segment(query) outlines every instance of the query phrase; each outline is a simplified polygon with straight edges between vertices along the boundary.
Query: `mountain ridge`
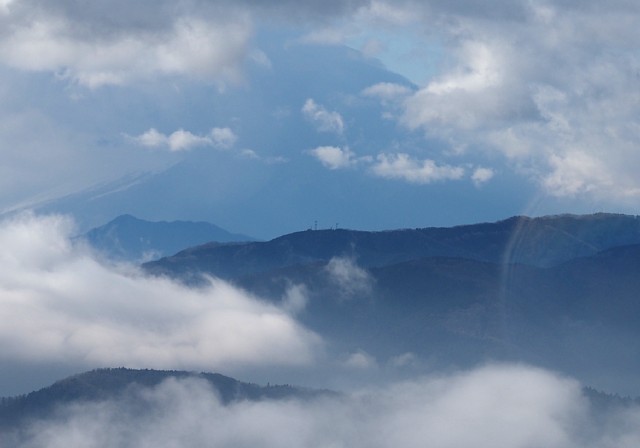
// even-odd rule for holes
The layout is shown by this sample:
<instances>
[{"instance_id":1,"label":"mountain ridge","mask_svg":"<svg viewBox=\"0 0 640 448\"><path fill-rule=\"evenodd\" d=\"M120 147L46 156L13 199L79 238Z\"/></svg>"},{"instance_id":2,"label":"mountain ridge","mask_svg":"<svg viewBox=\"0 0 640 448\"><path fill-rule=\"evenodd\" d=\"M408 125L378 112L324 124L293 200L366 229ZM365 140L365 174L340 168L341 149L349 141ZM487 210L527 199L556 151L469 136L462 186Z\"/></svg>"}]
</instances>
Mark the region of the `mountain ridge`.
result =
<instances>
[{"instance_id":1,"label":"mountain ridge","mask_svg":"<svg viewBox=\"0 0 640 448\"><path fill-rule=\"evenodd\" d=\"M306 307L296 315L302 324L324 337L337 352L361 350L382 361L408 352L443 368L452 365L468 366L488 360L523 361L557 369L598 385L607 365L619 373L640 371L640 352L632 342L640 338L640 311L636 298L640 285L640 220L634 216L614 214L591 215L559 215L539 218L513 217L499 222L446 228L434 228L371 232L341 229L297 232L265 242L195 247L144 266L148 273L173 277L197 284L201 275L219 276L272 303L281 304L293 285L302 286L307 298Z\"/></svg>"},{"instance_id":2,"label":"mountain ridge","mask_svg":"<svg viewBox=\"0 0 640 448\"><path fill-rule=\"evenodd\" d=\"M637 216L601 213L592 215L557 215L534 218L516 216L492 223L471 224L452 227L433 227L379 231L375 232L341 229L299 231L278 237L266 242L255 242L238 245L208 245L192 247L143 266L150 273L178 276L198 272L230 279L293 265L318 261L327 261L336 256L354 257L362 267L376 267L421 258L438 256L464 258L503 263L520 263L543 267L553 266L578 257L591 255L611 247L640 243L640 220Z\"/></svg>"},{"instance_id":3,"label":"mountain ridge","mask_svg":"<svg viewBox=\"0 0 640 448\"><path fill-rule=\"evenodd\" d=\"M202 221L149 221L137 218L130 214L123 214L103 225L92 229L81 236L93 247L110 258L120 260L137 261L171 255L187 247L213 241L223 242L244 241L254 241L253 237L232 233L214 224Z\"/></svg>"},{"instance_id":4,"label":"mountain ridge","mask_svg":"<svg viewBox=\"0 0 640 448\"><path fill-rule=\"evenodd\" d=\"M0 397L0 427L9 428L34 419L45 419L51 417L61 405L74 403L117 399L131 392L132 388L147 387L155 387L168 379L196 379L204 381L215 390L223 404L244 400L283 399L295 397L305 399L323 395L336 395L332 391L297 387L289 385L272 385L262 386L252 383L246 383L218 373L195 372L172 370L134 369L120 367L118 368L100 368L67 377L48 386L30 393L13 397Z\"/></svg>"}]
</instances>

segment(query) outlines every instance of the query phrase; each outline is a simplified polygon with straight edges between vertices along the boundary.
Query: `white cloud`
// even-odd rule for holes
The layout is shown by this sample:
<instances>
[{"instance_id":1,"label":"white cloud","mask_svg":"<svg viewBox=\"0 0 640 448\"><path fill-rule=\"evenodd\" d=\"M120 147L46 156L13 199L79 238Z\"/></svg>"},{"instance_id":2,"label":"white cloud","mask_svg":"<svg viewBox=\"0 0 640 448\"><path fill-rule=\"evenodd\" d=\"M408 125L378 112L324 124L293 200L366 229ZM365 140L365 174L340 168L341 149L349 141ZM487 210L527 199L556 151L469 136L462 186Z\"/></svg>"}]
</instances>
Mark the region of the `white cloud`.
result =
<instances>
[{"instance_id":1,"label":"white cloud","mask_svg":"<svg viewBox=\"0 0 640 448\"><path fill-rule=\"evenodd\" d=\"M147 147L159 147L167 145L169 140L167 136L161 133L154 128L152 128L138 136L134 139L140 144Z\"/></svg>"},{"instance_id":2,"label":"white cloud","mask_svg":"<svg viewBox=\"0 0 640 448\"><path fill-rule=\"evenodd\" d=\"M371 369L377 367L377 363L375 358L361 349L356 352L349 354L343 364L347 367L353 369Z\"/></svg>"},{"instance_id":3,"label":"white cloud","mask_svg":"<svg viewBox=\"0 0 640 448\"><path fill-rule=\"evenodd\" d=\"M235 143L237 137L230 128L219 128L215 127L210 131L209 135L200 136L184 130L180 129L167 136L153 128L138 136L132 138L140 145L153 148L160 148L165 147L172 151L183 151L192 149L196 147L211 146L220 149L230 149Z\"/></svg>"},{"instance_id":4,"label":"white cloud","mask_svg":"<svg viewBox=\"0 0 640 448\"><path fill-rule=\"evenodd\" d=\"M326 167L333 170L348 168L355 165L358 160L355 154L347 147L343 148L331 146L321 146L307 152L316 158Z\"/></svg>"},{"instance_id":5,"label":"white cloud","mask_svg":"<svg viewBox=\"0 0 640 448\"><path fill-rule=\"evenodd\" d=\"M219 148L227 149L230 148L234 145L237 140L237 136L229 127L222 128L214 127L210 133L212 145Z\"/></svg>"},{"instance_id":6,"label":"white cloud","mask_svg":"<svg viewBox=\"0 0 640 448\"><path fill-rule=\"evenodd\" d=\"M405 153L378 154L376 158L369 156L358 156L348 148L343 148L331 146L323 146L307 151L326 167L332 170L349 168L364 164L369 165L369 169L375 176L390 179L400 179L410 183L421 184L428 184L439 181L450 180L458 180L463 178L465 174L465 168L448 165L438 165L435 161L428 159L423 160L415 159ZM490 175L482 169L471 177L476 184L484 182L477 176L484 177Z\"/></svg>"},{"instance_id":7,"label":"white cloud","mask_svg":"<svg viewBox=\"0 0 640 448\"><path fill-rule=\"evenodd\" d=\"M306 119L315 125L318 131L331 133L342 134L344 130L344 122L342 116L337 112L328 110L323 106L318 104L312 99L307 99L302 108L302 112Z\"/></svg>"},{"instance_id":8,"label":"white cloud","mask_svg":"<svg viewBox=\"0 0 640 448\"><path fill-rule=\"evenodd\" d=\"M600 188L610 186L615 182L605 170L601 161L583 152L577 151L573 151L560 156L553 154L549 156L549 163L551 166L551 171L543 178L542 183L551 194L559 196L570 196Z\"/></svg>"},{"instance_id":9,"label":"white cloud","mask_svg":"<svg viewBox=\"0 0 640 448\"><path fill-rule=\"evenodd\" d=\"M534 180L547 194L605 200L613 204L630 205L640 197L640 181L634 170L640 161L640 154L635 148L640 135L637 119L640 109L636 86L640 58L627 44L640 39L640 29L636 26L640 11L635 5L621 1L609 2L605 8L592 4L580 8L576 2L552 1L543 2L513 2L492 8L477 8L470 4L426 2L421 8L414 3L405 3L406 8L430 24L432 36L444 47L439 50L445 54L437 75L406 101L400 121L411 129L423 129L432 139L435 135L454 146L465 146L473 151L502 153L511 169Z\"/></svg>"},{"instance_id":10,"label":"white cloud","mask_svg":"<svg viewBox=\"0 0 640 448\"><path fill-rule=\"evenodd\" d=\"M481 167L477 167L471 176L472 180L477 187L487 182L493 178L495 174L494 170L490 168Z\"/></svg>"},{"instance_id":11,"label":"white cloud","mask_svg":"<svg viewBox=\"0 0 640 448\"><path fill-rule=\"evenodd\" d=\"M411 158L408 154L402 153L396 154L379 154L374 164L371 168L371 172L377 176L390 179L400 179L411 183L420 184L428 184L434 182L446 180L460 180L464 175L464 169L461 167L456 167L448 165L437 165L435 161L429 159L419 160Z\"/></svg>"},{"instance_id":12,"label":"white cloud","mask_svg":"<svg viewBox=\"0 0 640 448\"><path fill-rule=\"evenodd\" d=\"M336 397L327 397L309 400L291 400L251 402L245 401L223 406L213 390L202 380L169 380L154 388L133 389L129 397L63 407L53 420L34 422L19 442L28 447L91 446L96 448L117 446L130 447L214 446L224 448L255 446L270 448L287 446L306 447L321 446L431 448L473 447L478 448L522 448L531 447L568 448L635 447L640 437L640 413L637 406L618 412L605 413L601 421L593 415L576 382L539 369L507 365L485 367L440 377L430 377Z\"/></svg>"},{"instance_id":13,"label":"white cloud","mask_svg":"<svg viewBox=\"0 0 640 448\"><path fill-rule=\"evenodd\" d=\"M285 294L282 300L282 308L293 315L301 313L306 307L309 300L307 287L303 284L292 284L286 289Z\"/></svg>"},{"instance_id":14,"label":"white cloud","mask_svg":"<svg viewBox=\"0 0 640 448\"><path fill-rule=\"evenodd\" d=\"M177 151L188 150L200 146L204 146L210 144L211 140L207 137L194 135L190 132L179 129L167 137L167 142L168 146L171 151Z\"/></svg>"},{"instance_id":15,"label":"white cloud","mask_svg":"<svg viewBox=\"0 0 640 448\"><path fill-rule=\"evenodd\" d=\"M65 9L64 5L41 4L36 8L26 2L18 2L10 13L5 13L3 31L0 35L0 54L4 64L23 70L53 72L65 78L91 88L112 84L119 85L152 78L159 75L173 76L178 75L214 82L236 82L241 78L240 67L248 53L248 42L251 35L251 25L247 16L227 8L221 17L206 14L192 15L186 10L175 9L175 15L160 17L160 11L167 13L166 8L144 11L144 6L129 7L118 14L116 5L111 9L100 2L80 10ZM125 14L132 14L131 23L125 18Z\"/></svg>"},{"instance_id":16,"label":"white cloud","mask_svg":"<svg viewBox=\"0 0 640 448\"><path fill-rule=\"evenodd\" d=\"M325 271L328 275L331 281L337 285L339 289L341 297L346 298L350 298L358 294L369 294L372 290L374 280L368 272L357 265L354 259L347 257L333 257L325 267Z\"/></svg>"},{"instance_id":17,"label":"white cloud","mask_svg":"<svg viewBox=\"0 0 640 448\"><path fill-rule=\"evenodd\" d=\"M9 14L11 4L16 0L0 0L0 14Z\"/></svg>"},{"instance_id":18,"label":"white cloud","mask_svg":"<svg viewBox=\"0 0 640 448\"><path fill-rule=\"evenodd\" d=\"M443 79L430 82L426 88L426 92L435 95L442 95L458 91L472 92L479 91L499 85L502 80L501 69L502 65L493 49L482 43L472 41L462 43L460 59L464 61L464 66L457 67L455 71L446 75Z\"/></svg>"},{"instance_id":19,"label":"white cloud","mask_svg":"<svg viewBox=\"0 0 640 448\"><path fill-rule=\"evenodd\" d=\"M41 217L23 215L0 223L0 263L3 267L0 274L0 350L3 362L60 362L85 366L124 365L142 367L200 369L229 369L236 366L281 365L303 365L312 362L320 343L319 338L302 327L284 310L253 297L220 280L212 279L209 285L201 289L191 289L163 278L145 277L133 267L108 267L94 260L89 252L70 241L71 224L69 220L55 216Z\"/></svg>"}]
</instances>

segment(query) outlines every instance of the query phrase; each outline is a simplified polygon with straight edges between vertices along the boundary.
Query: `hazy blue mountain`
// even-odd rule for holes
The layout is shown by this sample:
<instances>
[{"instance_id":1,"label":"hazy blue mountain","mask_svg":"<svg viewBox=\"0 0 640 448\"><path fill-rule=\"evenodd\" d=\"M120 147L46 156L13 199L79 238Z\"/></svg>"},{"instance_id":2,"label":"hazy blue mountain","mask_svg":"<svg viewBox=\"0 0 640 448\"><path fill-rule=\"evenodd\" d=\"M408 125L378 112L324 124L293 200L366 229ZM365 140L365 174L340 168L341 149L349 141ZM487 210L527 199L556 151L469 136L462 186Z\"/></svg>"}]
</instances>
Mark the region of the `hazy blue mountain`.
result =
<instances>
[{"instance_id":1,"label":"hazy blue mountain","mask_svg":"<svg viewBox=\"0 0 640 448\"><path fill-rule=\"evenodd\" d=\"M71 376L42 389L21 396L0 398L0 428L11 428L35 419L48 419L62 405L122 398L130 394L137 388L150 388L158 385L169 378L182 379L192 378L206 381L217 393L221 401L226 404L234 401L295 398L310 398L326 394L335 394L329 391L301 388L288 385L274 385L262 386L251 383L247 383L216 373L198 373L182 371L140 370L121 368L103 368Z\"/></svg>"},{"instance_id":2,"label":"hazy blue mountain","mask_svg":"<svg viewBox=\"0 0 640 448\"><path fill-rule=\"evenodd\" d=\"M173 254L185 248L213 241L223 242L238 241L249 241L254 239L245 235L231 233L213 224L205 222L176 221L170 222L153 222L142 220L130 215L121 215L103 226L95 228L82 235L92 246L113 259L122 259L134 261L160 257Z\"/></svg>"},{"instance_id":3,"label":"hazy blue mountain","mask_svg":"<svg viewBox=\"0 0 640 448\"><path fill-rule=\"evenodd\" d=\"M199 246L145 265L149 271L196 281L200 271L224 277L260 296L279 303L292 285L304 285L309 301L297 318L324 337L338 351L360 349L382 360L409 352L436 365L470 365L492 359L524 361L567 372L585 380L597 381L606 376L622 383L640 372L640 306L636 296L640 288L640 221L634 216L598 214L585 216L518 217L495 223L455 227L372 232L342 230L308 231L283 236L267 242ZM347 261L336 274L335 256ZM356 278L348 269L361 269Z\"/></svg>"},{"instance_id":4,"label":"hazy blue mountain","mask_svg":"<svg viewBox=\"0 0 640 448\"><path fill-rule=\"evenodd\" d=\"M452 257L499 263L519 263L542 267L552 266L577 257L587 256L612 247L630 244L640 244L640 218L633 216L607 214L584 215L561 215L537 218L515 217L500 222L441 228L408 229L378 232L367 232L341 229L297 232L268 241L225 245L213 244L190 248L175 255L144 265L150 272L163 273L174 276L191 275L201 272L231 279L289 266L329 260L333 257L346 256L355 259L362 267L374 267L429 257Z\"/></svg>"},{"instance_id":5,"label":"hazy blue mountain","mask_svg":"<svg viewBox=\"0 0 640 448\"><path fill-rule=\"evenodd\" d=\"M510 265L459 258L431 257L367 269L370 287L347 289L334 278L327 263L320 262L288 267L235 279L236 284L278 303L292 285L305 285L308 298L307 306L299 315L300 321L324 337L339 350L358 348L382 360L408 352L435 365L452 365L466 366L489 360L523 361L563 371L589 382L603 383L605 377L611 386L630 383L640 371L640 306L636 297L640 287L640 245L614 248L589 257L578 258L553 267L543 268L521 264Z\"/></svg>"}]
</instances>

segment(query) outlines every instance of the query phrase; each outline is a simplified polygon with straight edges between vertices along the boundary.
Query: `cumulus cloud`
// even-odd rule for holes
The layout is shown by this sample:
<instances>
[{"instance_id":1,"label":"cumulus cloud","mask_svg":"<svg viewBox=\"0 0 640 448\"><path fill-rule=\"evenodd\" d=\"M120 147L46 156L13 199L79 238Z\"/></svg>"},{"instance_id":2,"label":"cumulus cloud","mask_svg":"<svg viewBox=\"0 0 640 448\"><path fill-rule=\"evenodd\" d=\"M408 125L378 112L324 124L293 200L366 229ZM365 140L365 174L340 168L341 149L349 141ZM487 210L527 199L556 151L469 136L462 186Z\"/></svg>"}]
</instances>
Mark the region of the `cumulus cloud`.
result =
<instances>
[{"instance_id":1,"label":"cumulus cloud","mask_svg":"<svg viewBox=\"0 0 640 448\"><path fill-rule=\"evenodd\" d=\"M439 165L434 161L429 159L421 160L414 159L405 153L389 154L378 154L376 161L371 168L371 172L377 176L390 179L401 179L411 183L420 184L427 184L438 181L449 180L459 180L464 176L465 172L464 168L447 165Z\"/></svg>"},{"instance_id":2,"label":"cumulus cloud","mask_svg":"<svg viewBox=\"0 0 640 448\"><path fill-rule=\"evenodd\" d=\"M146 277L132 267L120 266L106 266L96 261L87 250L70 241L72 223L63 217L23 215L0 223L0 263L3 267L0 273L0 350L3 362L60 362L91 367L121 365L137 367L204 369L249 365L303 365L312 362L320 343L319 337L298 325L287 311L253 297L220 280L212 279L203 289L190 289L163 278Z\"/></svg>"},{"instance_id":3,"label":"cumulus cloud","mask_svg":"<svg viewBox=\"0 0 640 448\"><path fill-rule=\"evenodd\" d=\"M198 380L169 380L156 387L132 391L133 397L67 406L53 420L34 422L20 442L34 448L55 446L130 447L212 446L223 447L261 446L266 447L298 446L401 447L439 447L517 448L536 447L560 448L635 447L640 436L640 413L636 407L611 416L610 423L602 427L589 414L589 403L582 397L578 383L549 372L528 367L507 365L485 367L441 377L431 377L336 397L331 396L309 400L239 402L224 406L206 383Z\"/></svg>"},{"instance_id":4,"label":"cumulus cloud","mask_svg":"<svg viewBox=\"0 0 640 448\"><path fill-rule=\"evenodd\" d=\"M347 147L343 148L332 146L322 146L306 152L318 159L326 167L332 170L351 168L360 165L368 166L371 173L378 177L389 179L399 179L409 183L426 185L437 181L454 180L461 180L465 175L465 168L445 164L439 165L434 160L428 159L422 160L416 159L405 153L380 153L375 159L371 156L358 156ZM478 168L473 173L471 177L475 184L479 185L489 180L493 175L493 171L485 168Z\"/></svg>"},{"instance_id":5,"label":"cumulus cloud","mask_svg":"<svg viewBox=\"0 0 640 448\"><path fill-rule=\"evenodd\" d=\"M310 121L315 126L318 131L339 134L343 133L345 126L342 116L337 112L328 110L323 106L318 104L312 99L307 99L302 108L302 112L306 119Z\"/></svg>"},{"instance_id":6,"label":"cumulus cloud","mask_svg":"<svg viewBox=\"0 0 640 448\"><path fill-rule=\"evenodd\" d=\"M640 14L640 8L625 1L609 2L606 7L591 2L583 7L577 3L551 0L544 2L500 2L489 8L481 8L469 2L425 2L419 5L414 2L400 3L397 7L412 11L431 25L430 35L440 42L445 55L438 73L404 102L400 122L412 129L423 129L430 137L438 136L455 147L464 146L481 154L497 152L503 154L511 169L527 176L548 193L557 196L580 196L628 204L640 195L640 184L633 168L640 162L640 156L634 148L640 134L636 121L640 108L635 92L640 58L627 45L640 37L636 23Z\"/></svg>"},{"instance_id":7,"label":"cumulus cloud","mask_svg":"<svg viewBox=\"0 0 640 448\"><path fill-rule=\"evenodd\" d=\"M358 160L354 152L353 152L347 147L343 148L332 146L320 146L307 152L317 159L326 167L332 170L348 168L355 165Z\"/></svg>"},{"instance_id":8,"label":"cumulus cloud","mask_svg":"<svg viewBox=\"0 0 640 448\"><path fill-rule=\"evenodd\" d=\"M475 185L479 186L487 182L493 178L495 174L494 170L490 168L482 167L477 167L473 172L471 178Z\"/></svg>"},{"instance_id":9,"label":"cumulus cloud","mask_svg":"<svg viewBox=\"0 0 640 448\"><path fill-rule=\"evenodd\" d=\"M230 8L218 8L216 15L204 7L197 11L166 4L112 4L100 1L82 8L77 8L70 2L20 1L5 5L2 20L3 31L0 35L0 53L4 64L23 70L55 72L62 77L92 88L113 84L120 85L161 75L171 76L178 75L211 81L234 82L240 80L240 67L248 53L249 40L251 36L251 24L246 14Z\"/></svg>"},{"instance_id":10,"label":"cumulus cloud","mask_svg":"<svg viewBox=\"0 0 640 448\"><path fill-rule=\"evenodd\" d=\"M175 131L169 135L164 134L152 128L140 135L132 138L134 141L143 146L153 148L167 148L171 151L184 151L192 149L196 147L209 146L219 149L229 149L235 144L237 137L233 131L229 128L221 128L215 127L206 135L197 135L182 129Z\"/></svg>"}]
</instances>

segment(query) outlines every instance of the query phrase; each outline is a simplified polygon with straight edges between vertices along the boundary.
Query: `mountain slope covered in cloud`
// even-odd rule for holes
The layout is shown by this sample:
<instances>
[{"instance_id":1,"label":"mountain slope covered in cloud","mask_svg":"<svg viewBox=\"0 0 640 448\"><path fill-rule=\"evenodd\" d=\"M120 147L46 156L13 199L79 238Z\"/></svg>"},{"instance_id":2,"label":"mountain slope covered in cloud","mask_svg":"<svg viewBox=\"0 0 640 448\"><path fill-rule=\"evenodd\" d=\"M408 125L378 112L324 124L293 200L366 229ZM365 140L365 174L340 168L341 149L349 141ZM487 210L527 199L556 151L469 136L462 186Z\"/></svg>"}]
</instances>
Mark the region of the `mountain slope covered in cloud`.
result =
<instances>
[{"instance_id":1,"label":"mountain slope covered in cloud","mask_svg":"<svg viewBox=\"0 0 640 448\"><path fill-rule=\"evenodd\" d=\"M322 352L322 339L300 325L289 311L239 289L221 280L212 281L208 288L191 289L167 279L150 278L133 265L106 263L80 240L72 238L74 222L66 217L25 214L0 222L0 262L4 268L0 272L0 317L3 323L0 329L0 361L7 367L0 370L0 389L13 392L33 389L34 377L39 377L37 383L80 370L116 365L143 368L214 370L223 365L229 371L244 366L256 370L266 366L307 365Z\"/></svg>"},{"instance_id":2,"label":"mountain slope covered in cloud","mask_svg":"<svg viewBox=\"0 0 640 448\"><path fill-rule=\"evenodd\" d=\"M260 445L273 448L286 446L419 447L476 447L523 448L533 446L560 448L632 447L638 436L638 405L631 400L624 400L581 387L576 381L548 371L520 365L492 365L443 376L430 376L377 388L363 389L346 395L278 386L259 387L214 374L191 374L184 372L134 371L126 369L105 369L71 377L25 397L3 401L0 410L21 410L25 418L19 426L0 426L3 447L34 448L57 446L130 447L214 446L228 448ZM23 405L38 398L41 410Z\"/></svg>"},{"instance_id":3,"label":"mountain slope covered in cloud","mask_svg":"<svg viewBox=\"0 0 640 448\"><path fill-rule=\"evenodd\" d=\"M20 427L35 419L51 419L61 407L91 402L122 399L128 396L135 396L140 388L153 388L168 380L188 380L202 381L210 386L223 404L244 400L256 400L298 398L305 399L319 396L330 392L295 387L287 385L260 386L256 384L242 382L220 374L179 371L139 370L120 368L104 368L72 376L56 382L52 385L25 395L3 398L0 407L0 427L5 431L13 427Z\"/></svg>"}]
</instances>

